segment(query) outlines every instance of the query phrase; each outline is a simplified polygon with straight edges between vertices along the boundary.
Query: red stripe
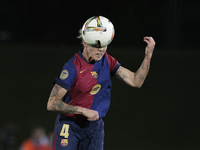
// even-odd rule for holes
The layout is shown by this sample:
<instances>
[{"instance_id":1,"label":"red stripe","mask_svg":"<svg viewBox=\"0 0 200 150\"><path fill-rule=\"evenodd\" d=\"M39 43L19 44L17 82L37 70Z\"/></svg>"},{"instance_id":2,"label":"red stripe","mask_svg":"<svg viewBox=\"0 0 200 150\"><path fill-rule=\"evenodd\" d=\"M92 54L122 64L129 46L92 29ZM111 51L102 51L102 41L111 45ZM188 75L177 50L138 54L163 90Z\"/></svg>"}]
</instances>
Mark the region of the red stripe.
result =
<instances>
[{"instance_id":1,"label":"red stripe","mask_svg":"<svg viewBox=\"0 0 200 150\"><path fill-rule=\"evenodd\" d=\"M56 150L56 144L58 132L55 137L53 146L53 150Z\"/></svg>"},{"instance_id":2,"label":"red stripe","mask_svg":"<svg viewBox=\"0 0 200 150\"><path fill-rule=\"evenodd\" d=\"M93 99L94 95L89 94L89 93L93 87L97 84L97 82L96 78L92 77L92 75L91 73L94 67L94 64L89 64L82 59L77 53L74 62L74 64L77 70L76 80L75 81L72 85L69 91L70 95L70 99L71 101L67 104L74 106L78 106L90 109L93 103ZM84 70L84 72L80 73L80 72Z\"/></svg>"},{"instance_id":3,"label":"red stripe","mask_svg":"<svg viewBox=\"0 0 200 150\"><path fill-rule=\"evenodd\" d=\"M115 67L117 63L117 60L111 56L107 54L107 51L105 54L107 58L109 65L109 69L111 73Z\"/></svg>"}]
</instances>

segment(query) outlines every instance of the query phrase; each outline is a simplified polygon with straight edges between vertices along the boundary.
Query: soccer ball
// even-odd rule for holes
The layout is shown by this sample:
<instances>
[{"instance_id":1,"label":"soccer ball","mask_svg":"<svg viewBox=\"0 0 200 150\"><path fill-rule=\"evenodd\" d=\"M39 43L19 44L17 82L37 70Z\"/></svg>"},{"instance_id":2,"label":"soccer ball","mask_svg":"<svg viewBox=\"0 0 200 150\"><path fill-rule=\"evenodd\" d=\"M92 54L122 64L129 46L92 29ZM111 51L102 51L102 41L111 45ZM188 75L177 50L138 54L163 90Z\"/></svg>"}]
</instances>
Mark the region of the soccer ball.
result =
<instances>
[{"instance_id":1,"label":"soccer ball","mask_svg":"<svg viewBox=\"0 0 200 150\"><path fill-rule=\"evenodd\" d=\"M115 32L113 24L106 18L102 16L96 16L89 18L84 24L82 28L82 32L81 32L83 40L90 46L92 47L99 48L105 47L110 44L114 37L114 34Z\"/></svg>"}]
</instances>

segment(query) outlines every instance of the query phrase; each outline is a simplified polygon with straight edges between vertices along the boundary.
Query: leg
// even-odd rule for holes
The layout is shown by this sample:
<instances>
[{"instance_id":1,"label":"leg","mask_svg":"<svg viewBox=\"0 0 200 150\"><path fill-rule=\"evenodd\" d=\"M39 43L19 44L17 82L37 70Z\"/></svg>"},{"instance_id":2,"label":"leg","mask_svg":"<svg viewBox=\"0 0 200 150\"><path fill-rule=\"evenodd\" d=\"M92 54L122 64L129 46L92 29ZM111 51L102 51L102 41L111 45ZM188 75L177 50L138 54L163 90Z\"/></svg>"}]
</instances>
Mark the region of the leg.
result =
<instances>
[{"instance_id":1,"label":"leg","mask_svg":"<svg viewBox=\"0 0 200 150\"><path fill-rule=\"evenodd\" d=\"M84 138L80 143L78 147L79 149L77 150L103 150L104 138L104 124L103 120L100 119L99 121L91 122L89 122L89 126L86 128L85 132L85 136Z\"/></svg>"},{"instance_id":2,"label":"leg","mask_svg":"<svg viewBox=\"0 0 200 150\"><path fill-rule=\"evenodd\" d=\"M60 121L56 121L55 129L54 129L53 146L53 150L77 150L77 146L80 138L79 131L80 133L80 129L78 125L72 120L64 120Z\"/></svg>"}]
</instances>

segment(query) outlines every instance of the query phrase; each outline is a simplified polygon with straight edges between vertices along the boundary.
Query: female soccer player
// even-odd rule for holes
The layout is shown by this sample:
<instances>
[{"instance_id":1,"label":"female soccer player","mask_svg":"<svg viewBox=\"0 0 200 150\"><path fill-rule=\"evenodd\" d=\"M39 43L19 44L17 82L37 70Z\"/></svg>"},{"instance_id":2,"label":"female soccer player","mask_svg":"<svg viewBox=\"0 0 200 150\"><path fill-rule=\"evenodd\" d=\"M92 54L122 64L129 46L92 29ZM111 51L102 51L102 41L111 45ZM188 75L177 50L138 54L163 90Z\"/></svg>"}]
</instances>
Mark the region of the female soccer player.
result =
<instances>
[{"instance_id":1,"label":"female soccer player","mask_svg":"<svg viewBox=\"0 0 200 150\"><path fill-rule=\"evenodd\" d=\"M54 82L55 84L51 92L47 105L47 109L50 111L55 111L59 112L55 123L53 142L53 150L103 150L104 132L104 123L102 119L106 114L110 105L110 98L111 86L110 75L111 75L121 80L132 87L141 87L148 73L153 52L156 43L152 37L144 37L144 40L147 44L145 51L145 56L141 65L137 71L133 72L120 65L120 63L114 58L107 54L107 47L99 48L90 47L82 38L82 41L84 48L65 64L59 77L55 78Z\"/></svg>"}]
</instances>

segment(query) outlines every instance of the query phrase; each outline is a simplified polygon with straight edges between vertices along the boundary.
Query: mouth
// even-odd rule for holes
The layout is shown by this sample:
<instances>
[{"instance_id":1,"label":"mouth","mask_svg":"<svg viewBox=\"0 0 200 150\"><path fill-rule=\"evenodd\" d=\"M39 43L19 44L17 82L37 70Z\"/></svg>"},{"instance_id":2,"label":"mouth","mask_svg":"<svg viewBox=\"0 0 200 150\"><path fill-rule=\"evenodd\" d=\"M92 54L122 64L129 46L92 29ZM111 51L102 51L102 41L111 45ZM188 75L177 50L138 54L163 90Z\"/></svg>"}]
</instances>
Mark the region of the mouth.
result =
<instances>
[{"instance_id":1,"label":"mouth","mask_svg":"<svg viewBox=\"0 0 200 150\"><path fill-rule=\"evenodd\" d=\"M98 57L102 57L104 55L102 53L98 53L96 54Z\"/></svg>"}]
</instances>

